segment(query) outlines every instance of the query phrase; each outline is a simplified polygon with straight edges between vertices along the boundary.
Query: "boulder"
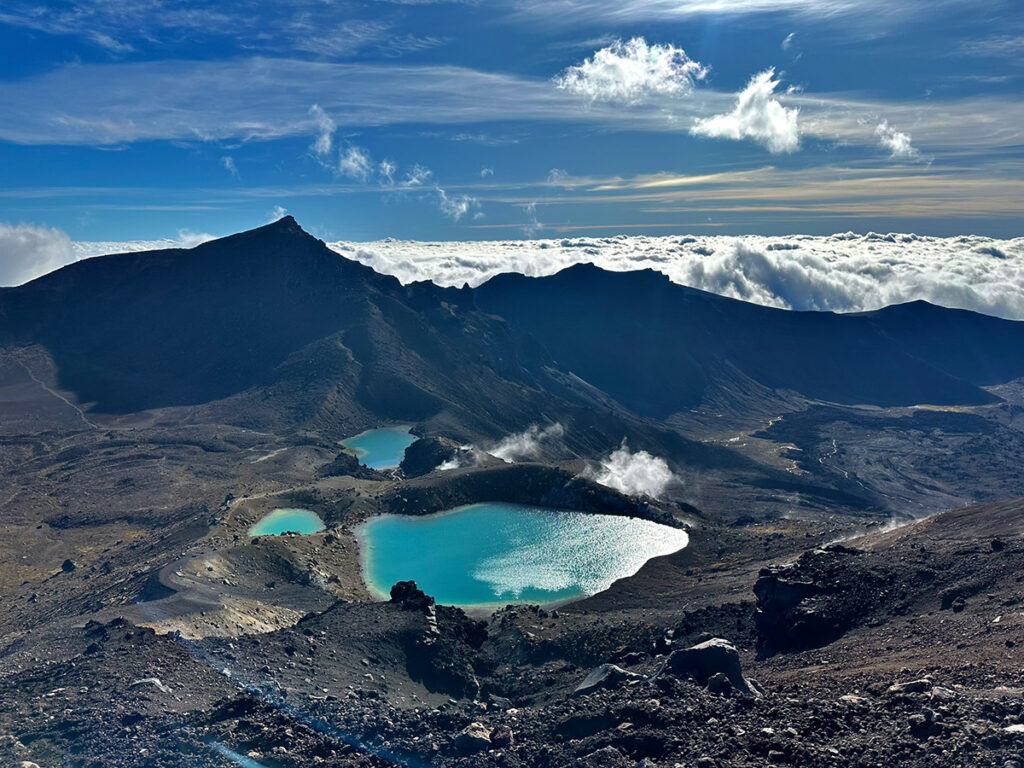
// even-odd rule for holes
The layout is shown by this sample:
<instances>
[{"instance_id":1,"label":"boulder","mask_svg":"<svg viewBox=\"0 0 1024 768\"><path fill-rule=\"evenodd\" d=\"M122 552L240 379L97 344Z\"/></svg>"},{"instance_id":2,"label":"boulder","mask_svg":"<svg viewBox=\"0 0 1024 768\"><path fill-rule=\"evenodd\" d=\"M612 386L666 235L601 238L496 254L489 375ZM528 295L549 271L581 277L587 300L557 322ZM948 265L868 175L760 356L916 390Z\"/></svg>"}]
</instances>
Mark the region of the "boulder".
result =
<instances>
[{"instance_id":1,"label":"boulder","mask_svg":"<svg viewBox=\"0 0 1024 768\"><path fill-rule=\"evenodd\" d=\"M426 437L417 440L408 447L400 464L400 469L403 475L408 478L420 477L434 471L443 463L452 460L458 453L460 448L459 444L447 438L439 437Z\"/></svg>"},{"instance_id":2,"label":"boulder","mask_svg":"<svg viewBox=\"0 0 1024 768\"><path fill-rule=\"evenodd\" d=\"M399 581L390 589L390 602L399 604L405 610L418 610L427 613L435 603L434 598L427 595L417 587L416 581Z\"/></svg>"},{"instance_id":3,"label":"boulder","mask_svg":"<svg viewBox=\"0 0 1024 768\"><path fill-rule=\"evenodd\" d=\"M587 695L599 690L617 688L632 680L639 680L643 677L636 673L625 670L615 664L605 663L592 670L577 687L571 695L576 696Z\"/></svg>"},{"instance_id":4,"label":"boulder","mask_svg":"<svg viewBox=\"0 0 1024 768\"><path fill-rule=\"evenodd\" d=\"M732 643L722 638L714 638L689 648L673 651L662 665L654 677L668 674L693 677L700 685L707 685L714 676L721 674L734 689L747 696L760 697L760 693L743 677L738 651Z\"/></svg>"},{"instance_id":5,"label":"boulder","mask_svg":"<svg viewBox=\"0 0 1024 768\"><path fill-rule=\"evenodd\" d=\"M490 736L490 730L483 724L479 722L472 722L456 735L454 742L456 749L463 754L471 754L485 750L490 748L492 744Z\"/></svg>"},{"instance_id":6,"label":"boulder","mask_svg":"<svg viewBox=\"0 0 1024 768\"><path fill-rule=\"evenodd\" d=\"M493 746L506 748L511 746L513 742L513 731L508 725L498 725L490 731L490 741Z\"/></svg>"}]
</instances>

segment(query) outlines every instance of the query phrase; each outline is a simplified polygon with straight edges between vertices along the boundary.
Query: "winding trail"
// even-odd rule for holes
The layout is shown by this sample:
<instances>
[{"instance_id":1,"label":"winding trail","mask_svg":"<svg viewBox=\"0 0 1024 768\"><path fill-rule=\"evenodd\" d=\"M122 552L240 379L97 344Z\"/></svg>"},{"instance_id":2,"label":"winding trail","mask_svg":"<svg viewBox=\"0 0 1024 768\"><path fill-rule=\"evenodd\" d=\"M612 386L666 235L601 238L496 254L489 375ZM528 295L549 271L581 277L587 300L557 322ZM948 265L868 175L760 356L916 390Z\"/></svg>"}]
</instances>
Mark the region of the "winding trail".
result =
<instances>
[{"instance_id":1,"label":"winding trail","mask_svg":"<svg viewBox=\"0 0 1024 768\"><path fill-rule=\"evenodd\" d=\"M36 383L46 392L64 403L75 410L81 419L89 428L97 430L101 428L88 419L84 412L81 408L53 389L43 381L36 376L31 369L20 360L15 360L26 372L31 379Z\"/></svg>"}]
</instances>

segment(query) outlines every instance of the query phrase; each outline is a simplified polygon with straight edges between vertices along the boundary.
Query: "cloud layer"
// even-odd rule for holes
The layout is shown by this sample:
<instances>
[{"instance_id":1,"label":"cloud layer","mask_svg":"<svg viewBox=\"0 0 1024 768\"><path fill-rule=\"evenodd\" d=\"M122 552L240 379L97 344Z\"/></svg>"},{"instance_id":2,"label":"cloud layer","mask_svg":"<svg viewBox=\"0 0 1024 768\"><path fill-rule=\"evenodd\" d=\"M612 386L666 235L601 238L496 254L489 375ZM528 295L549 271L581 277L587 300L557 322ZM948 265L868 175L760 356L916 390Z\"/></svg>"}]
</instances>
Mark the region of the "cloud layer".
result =
<instances>
[{"instance_id":1,"label":"cloud layer","mask_svg":"<svg viewBox=\"0 0 1024 768\"><path fill-rule=\"evenodd\" d=\"M18 285L76 260L70 239L62 230L23 224L15 225L0 223L0 286Z\"/></svg>"},{"instance_id":2,"label":"cloud layer","mask_svg":"<svg viewBox=\"0 0 1024 768\"><path fill-rule=\"evenodd\" d=\"M1015 319L1024 319L1024 238L1001 240L977 236L939 238L905 234L848 233L829 236L745 237L703 236L673 237L626 236L545 240L430 243L403 241L329 244L338 252L406 282L428 279L447 286L476 285L497 274L512 271L534 276L551 274L575 263L590 262L617 271L651 268L664 273L677 283L765 305L800 310L862 311L918 299Z\"/></svg>"}]
</instances>

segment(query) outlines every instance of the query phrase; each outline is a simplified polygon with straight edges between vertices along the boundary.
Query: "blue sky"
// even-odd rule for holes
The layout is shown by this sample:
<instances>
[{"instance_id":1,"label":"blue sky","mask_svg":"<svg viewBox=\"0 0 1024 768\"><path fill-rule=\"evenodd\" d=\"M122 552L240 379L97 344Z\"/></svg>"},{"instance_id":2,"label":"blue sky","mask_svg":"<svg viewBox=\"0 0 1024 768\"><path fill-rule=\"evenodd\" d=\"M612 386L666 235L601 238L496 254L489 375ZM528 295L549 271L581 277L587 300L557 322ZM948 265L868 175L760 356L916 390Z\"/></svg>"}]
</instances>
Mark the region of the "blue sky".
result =
<instances>
[{"instance_id":1,"label":"blue sky","mask_svg":"<svg viewBox=\"0 0 1024 768\"><path fill-rule=\"evenodd\" d=\"M1024 211L1024 16L1019 0L526 0L337 2L329 0L191 2L187 0L4 0L0 14L0 223L62 229L72 240L122 240L174 237L180 232L224 234L262 224L285 210L324 239L484 239L591 234L911 232L944 235L972 232L1005 237L1020 235Z\"/></svg>"}]
</instances>

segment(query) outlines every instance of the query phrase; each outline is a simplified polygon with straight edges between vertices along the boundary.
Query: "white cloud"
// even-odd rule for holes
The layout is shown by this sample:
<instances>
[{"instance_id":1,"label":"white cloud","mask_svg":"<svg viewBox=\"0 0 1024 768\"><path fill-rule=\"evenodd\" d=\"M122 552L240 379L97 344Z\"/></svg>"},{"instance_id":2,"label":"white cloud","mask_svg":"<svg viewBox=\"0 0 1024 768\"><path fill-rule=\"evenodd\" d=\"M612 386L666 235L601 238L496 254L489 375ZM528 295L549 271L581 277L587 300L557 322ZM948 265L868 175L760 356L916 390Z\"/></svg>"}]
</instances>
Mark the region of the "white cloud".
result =
<instances>
[{"instance_id":1,"label":"white cloud","mask_svg":"<svg viewBox=\"0 0 1024 768\"><path fill-rule=\"evenodd\" d=\"M329 156L333 148L333 137L336 126L334 122L318 104L314 104L309 110L309 114L314 120L317 130L316 138L310 148L313 153L323 161Z\"/></svg>"},{"instance_id":2,"label":"white cloud","mask_svg":"<svg viewBox=\"0 0 1024 768\"><path fill-rule=\"evenodd\" d=\"M798 122L798 108L785 108L774 96L776 88L779 84L772 67L753 77L743 91L737 94L735 107L731 112L695 120L690 133L706 137L756 141L773 153L792 152L799 148L800 130Z\"/></svg>"},{"instance_id":3,"label":"white cloud","mask_svg":"<svg viewBox=\"0 0 1024 768\"><path fill-rule=\"evenodd\" d=\"M781 48L784 50L789 50L792 45L795 38L796 32L791 32L784 38L781 44Z\"/></svg>"},{"instance_id":4,"label":"white cloud","mask_svg":"<svg viewBox=\"0 0 1024 768\"><path fill-rule=\"evenodd\" d=\"M14 225L0 222L0 286L17 286L76 260L71 241L67 234L59 229L23 224Z\"/></svg>"},{"instance_id":5,"label":"white cloud","mask_svg":"<svg viewBox=\"0 0 1024 768\"><path fill-rule=\"evenodd\" d=\"M542 428L538 425L532 425L522 432L509 435L496 443L475 448L509 463L537 460L545 457L550 449L558 444L565 433L564 427L559 423L554 423Z\"/></svg>"},{"instance_id":6,"label":"white cloud","mask_svg":"<svg viewBox=\"0 0 1024 768\"><path fill-rule=\"evenodd\" d=\"M408 188L414 188L423 186L433 175L431 170L419 164L414 164L407 173L404 179L400 182L400 186Z\"/></svg>"},{"instance_id":7,"label":"white cloud","mask_svg":"<svg viewBox=\"0 0 1024 768\"><path fill-rule=\"evenodd\" d=\"M368 153L358 146L350 145L339 155L338 171L343 176L362 181L368 181L373 167L373 163Z\"/></svg>"},{"instance_id":8,"label":"white cloud","mask_svg":"<svg viewBox=\"0 0 1024 768\"><path fill-rule=\"evenodd\" d=\"M764 305L801 310L864 311L918 299L1014 319L1024 319L1024 238L1001 240L978 236L940 238L907 234L844 234L829 236L739 237L700 235L685 237L625 236L530 240L427 243L404 241L330 244L336 250L403 281L431 280L445 286L477 285L499 273L514 272L535 276L551 274L584 260L613 271L655 269L677 283Z\"/></svg>"},{"instance_id":9,"label":"white cloud","mask_svg":"<svg viewBox=\"0 0 1024 768\"><path fill-rule=\"evenodd\" d=\"M547 181L549 184L558 185L562 184L569 176L568 172L562 169L557 168L553 168L548 172Z\"/></svg>"},{"instance_id":10,"label":"white cloud","mask_svg":"<svg viewBox=\"0 0 1024 768\"><path fill-rule=\"evenodd\" d=\"M472 210L478 209L480 205L477 199L466 194L450 195L440 187L435 187L439 197L439 205L442 213L456 222L460 221L464 216Z\"/></svg>"},{"instance_id":11,"label":"white cloud","mask_svg":"<svg viewBox=\"0 0 1024 768\"><path fill-rule=\"evenodd\" d=\"M606 458L602 460L597 468L592 468L585 474L601 484L629 495L639 495L657 499L662 497L670 485L680 482L668 466L666 461L645 451L632 452L624 439L622 444Z\"/></svg>"},{"instance_id":12,"label":"white cloud","mask_svg":"<svg viewBox=\"0 0 1024 768\"><path fill-rule=\"evenodd\" d=\"M728 111L735 96L702 87L701 98L669 99L671 109L665 110L664 97L625 110L620 103L595 101L584 111L549 81L448 66L403 66L255 58L216 61L146 61L64 66L38 75L0 83L0 103L6 108L0 124L0 140L23 144L101 145L154 140L264 140L290 136L314 136L310 153L319 158L317 147L333 153L331 126L363 129L386 125L467 125L505 121L557 121L600 126L605 129L677 132L693 120ZM800 108L801 134L831 141L876 144L876 139L863 125L864 114L884 115L895 125L913 124L916 142L973 155L1019 146L1019 127L1024 121L1024 99L1010 93L928 102L855 99L848 94L787 95L787 103ZM324 119L309 104L319 104Z\"/></svg>"},{"instance_id":13,"label":"white cloud","mask_svg":"<svg viewBox=\"0 0 1024 768\"><path fill-rule=\"evenodd\" d=\"M911 144L911 135L899 131L889 125L884 119L875 129L875 134L881 146L890 151L890 157L894 159L900 159L915 160L920 158L920 151Z\"/></svg>"},{"instance_id":14,"label":"white cloud","mask_svg":"<svg viewBox=\"0 0 1024 768\"><path fill-rule=\"evenodd\" d=\"M394 185L394 175L397 170L397 166L392 162L386 159L378 163L378 173L382 183L386 186L390 186Z\"/></svg>"},{"instance_id":15,"label":"white cloud","mask_svg":"<svg viewBox=\"0 0 1024 768\"><path fill-rule=\"evenodd\" d=\"M241 179L235 163L233 157L229 156L223 156L221 159L221 164L229 173L234 179Z\"/></svg>"},{"instance_id":16,"label":"white cloud","mask_svg":"<svg viewBox=\"0 0 1024 768\"><path fill-rule=\"evenodd\" d=\"M494 175L494 169L489 167L482 167L480 170L480 177L483 178Z\"/></svg>"},{"instance_id":17,"label":"white cloud","mask_svg":"<svg viewBox=\"0 0 1024 768\"><path fill-rule=\"evenodd\" d=\"M707 73L707 68L689 58L685 51L670 44L648 44L644 38L638 37L625 42L617 41L597 51L582 63L568 68L554 80L558 88L586 97L592 101L638 102L653 94L677 96L691 92L695 81L703 79Z\"/></svg>"},{"instance_id":18,"label":"white cloud","mask_svg":"<svg viewBox=\"0 0 1024 768\"><path fill-rule=\"evenodd\" d=\"M268 223L274 222L286 216L288 212L287 209L280 205L276 205L271 211L268 217Z\"/></svg>"}]
</instances>

